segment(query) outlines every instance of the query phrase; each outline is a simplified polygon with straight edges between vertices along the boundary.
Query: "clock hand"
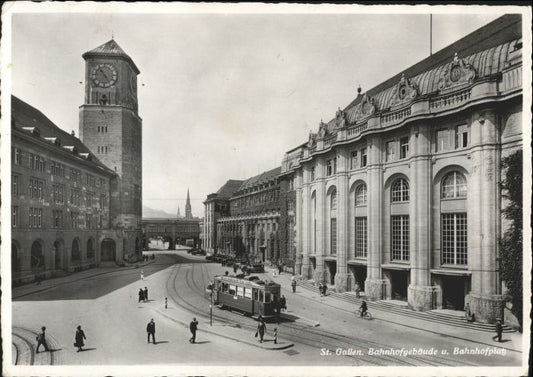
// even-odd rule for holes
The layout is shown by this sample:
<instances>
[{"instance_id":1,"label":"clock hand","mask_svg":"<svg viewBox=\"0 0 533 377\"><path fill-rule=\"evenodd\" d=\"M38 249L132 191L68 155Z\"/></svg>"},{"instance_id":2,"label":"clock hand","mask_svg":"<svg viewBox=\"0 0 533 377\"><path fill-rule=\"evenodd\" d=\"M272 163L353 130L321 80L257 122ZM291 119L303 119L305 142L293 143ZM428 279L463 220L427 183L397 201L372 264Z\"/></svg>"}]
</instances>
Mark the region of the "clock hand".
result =
<instances>
[{"instance_id":1,"label":"clock hand","mask_svg":"<svg viewBox=\"0 0 533 377\"><path fill-rule=\"evenodd\" d=\"M108 77L102 69L100 68L99 70L103 75L108 82L109 80L109 78Z\"/></svg>"}]
</instances>

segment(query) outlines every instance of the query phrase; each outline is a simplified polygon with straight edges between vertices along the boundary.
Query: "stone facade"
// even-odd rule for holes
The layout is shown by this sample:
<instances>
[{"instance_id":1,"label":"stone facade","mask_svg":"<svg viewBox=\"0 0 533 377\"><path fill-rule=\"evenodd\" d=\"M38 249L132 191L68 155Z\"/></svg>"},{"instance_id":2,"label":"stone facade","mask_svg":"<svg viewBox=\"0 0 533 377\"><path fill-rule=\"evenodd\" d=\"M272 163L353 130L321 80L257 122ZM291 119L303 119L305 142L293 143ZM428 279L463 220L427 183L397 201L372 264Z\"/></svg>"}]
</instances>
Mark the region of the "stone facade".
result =
<instances>
[{"instance_id":1,"label":"stone facade","mask_svg":"<svg viewBox=\"0 0 533 377\"><path fill-rule=\"evenodd\" d=\"M479 321L492 322L503 316L501 282L498 276L498 239L503 231L501 211L504 205L500 192L502 157L522 148L521 120L522 98L521 20L519 16L505 16L417 64L365 93L360 90L356 99L343 110L339 109L331 121L319 124L317 133L311 133L307 143L286 154L281 175L293 179L296 192L296 271L305 278L335 284L337 291L354 290L356 282L370 300L393 299L406 301L414 311L441 308L462 309L467 301ZM456 53L461 46L461 57Z\"/></svg>"},{"instance_id":2,"label":"stone facade","mask_svg":"<svg viewBox=\"0 0 533 377\"><path fill-rule=\"evenodd\" d=\"M286 183L279 179L280 168L279 167L242 181L229 181L215 194L210 194L205 202L204 233L206 250L211 253L218 252L248 259L252 261L259 261L292 266L292 259L287 257L286 238L287 221L285 213L282 216L282 207L286 211L287 206Z\"/></svg>"},{"instance_id":3,"label":"stone facade","mask_svg":"<svg viewBox=\"0 0 533 377\"><path fill-rule=\"evenodd\" d=\"M83 55L86 60L86 89L85 102L80 108L80 138L61 130L39 111L15 97L12 97L12 277L14 284L97 266L105 262L120 264L141 258L142 138L141 120L137 113L136 75L140 72L131 60L113 40ZM107 83L97 80L100 76L110 79ZM103 72L96 71L101 63Z\"/></svg>"}]
</instances>

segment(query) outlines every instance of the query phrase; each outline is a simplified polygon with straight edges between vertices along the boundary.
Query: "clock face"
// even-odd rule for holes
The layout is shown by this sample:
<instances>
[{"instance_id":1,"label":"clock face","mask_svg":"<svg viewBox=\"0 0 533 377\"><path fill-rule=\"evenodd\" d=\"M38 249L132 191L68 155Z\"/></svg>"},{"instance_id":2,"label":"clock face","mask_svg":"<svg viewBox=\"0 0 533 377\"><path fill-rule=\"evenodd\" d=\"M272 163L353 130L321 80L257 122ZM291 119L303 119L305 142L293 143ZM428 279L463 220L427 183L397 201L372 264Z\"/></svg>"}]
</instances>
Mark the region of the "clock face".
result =
<instances>
[{"instance_id":1,"label":"clock face","mask_svg":"<svg viewBox=\"0 0 533 377\"><path fill-rule=\"evenodd\" d=\"M117 79L117 72L114 66L110 64L106 63L98 64L92 69L91 76L93 83L97 86L106 88L114 85Z\"/></svg>"}]
</instances>

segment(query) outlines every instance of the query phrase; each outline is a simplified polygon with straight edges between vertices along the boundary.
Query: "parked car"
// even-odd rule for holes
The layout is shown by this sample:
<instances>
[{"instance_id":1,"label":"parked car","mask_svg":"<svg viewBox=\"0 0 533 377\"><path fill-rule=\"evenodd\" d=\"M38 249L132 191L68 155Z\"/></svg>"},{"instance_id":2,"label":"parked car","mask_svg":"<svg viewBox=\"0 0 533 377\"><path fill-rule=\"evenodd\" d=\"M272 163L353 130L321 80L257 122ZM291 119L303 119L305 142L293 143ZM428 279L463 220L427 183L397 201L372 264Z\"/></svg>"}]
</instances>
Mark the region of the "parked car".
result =
<instances>
[{"instance_id":1,"label":"parked car","mask_svg":"<svg viewBox=\"0 0 533 377\"><path fill-rule=\"evenodd\" d=\"M265 272L264 265L263 263L255 263L248 266L247 267L247 271L251 273L254 272L258 273L262 273Z\"/></svg>"},{"instance_id":2,"label":"parked car","mask_svg":"<svg viewBox=\"0 0 533 377\"><path fill-rule=\"evenodd\" d=\"M229 257L230 258L226 258L222 263L222 266L232 267L234 265L235 261L233 258Z\"/></svg>"}]
</instances>

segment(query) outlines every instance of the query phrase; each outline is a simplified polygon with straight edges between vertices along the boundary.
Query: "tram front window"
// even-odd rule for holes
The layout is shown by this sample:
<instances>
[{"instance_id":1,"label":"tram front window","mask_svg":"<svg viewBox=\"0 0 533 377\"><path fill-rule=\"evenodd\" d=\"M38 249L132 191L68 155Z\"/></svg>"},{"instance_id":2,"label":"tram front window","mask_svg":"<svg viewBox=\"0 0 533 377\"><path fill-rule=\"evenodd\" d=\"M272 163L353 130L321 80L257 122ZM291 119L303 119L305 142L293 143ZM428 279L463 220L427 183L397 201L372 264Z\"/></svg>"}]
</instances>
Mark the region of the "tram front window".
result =
<instances>
[{"instance_id":1,"label":"tram front window","mask_svg":"<svg viewBox=\"0 0 533 377\"><path fill-rule=\"evenodd\" d=\"M271 302L271 298L272 299L271 293L267 292L265 292L265 298L264 302L267 303Z\"/></svg>"}]
</instances>

